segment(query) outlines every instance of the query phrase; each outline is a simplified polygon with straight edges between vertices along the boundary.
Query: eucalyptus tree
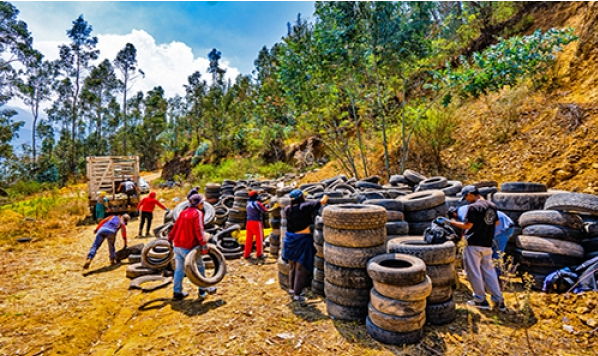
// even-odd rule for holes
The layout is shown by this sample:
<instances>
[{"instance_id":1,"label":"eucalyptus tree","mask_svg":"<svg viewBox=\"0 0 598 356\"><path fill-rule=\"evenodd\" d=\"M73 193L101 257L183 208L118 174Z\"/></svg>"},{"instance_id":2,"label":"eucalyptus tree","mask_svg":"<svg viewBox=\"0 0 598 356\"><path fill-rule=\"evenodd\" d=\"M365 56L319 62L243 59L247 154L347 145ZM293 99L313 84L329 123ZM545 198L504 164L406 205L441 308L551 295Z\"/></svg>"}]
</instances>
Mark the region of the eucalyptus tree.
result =
<instances>
[{"instance_id":1,"label":"eucalyptus tree","mask_svg":"<svg viewBox=\"0 0 598 356\"><path fill-rule=\"evenodd\" d=\"M124 154L127 155L127 94L132 84L132 82L140 76L145 76L145 74L142 70L138 68L137 57L137 52L135 47L132 43L127 43L124 48L119 51L115 60L114 61L114 65L119 71L121 75L123 98L123 106L122 123L124 127L123 136L123 146Z\"/></svg>"},{"instance_id":2,"label":"eucalyptus tree","mask_svg":"<svg viewBox=\"0 0 598 356\"><path fill-rule=\"evenodd\" d=\"M186 96L185 95L188 111L187 116L192 132L194 132L196 136L196 141L198 145L201 141L203 113L205 109L204 104L204 99L207 93L208 87L206 81L201 78L201 73L198 70L187 78L187 84L184 85Z\"/></svg>"},{"instance_id":3,"label":"eucalyptus tree","mask_svg":"<svg viewBox=\"0 0 598 356\"><path fill-rule=\"evenodd\" d=\"M158 168L158 161L163 150L164 136L164 132L167 127L167 117L168 103L164 96L164 91L162 87L158 86L149 91L145 97L143 104L144 110L143 115L142 124L136 127L136 138L138 141L139 153L141 157L141 163L144 169L151 170Z\"/></svg>"}]
</instances>

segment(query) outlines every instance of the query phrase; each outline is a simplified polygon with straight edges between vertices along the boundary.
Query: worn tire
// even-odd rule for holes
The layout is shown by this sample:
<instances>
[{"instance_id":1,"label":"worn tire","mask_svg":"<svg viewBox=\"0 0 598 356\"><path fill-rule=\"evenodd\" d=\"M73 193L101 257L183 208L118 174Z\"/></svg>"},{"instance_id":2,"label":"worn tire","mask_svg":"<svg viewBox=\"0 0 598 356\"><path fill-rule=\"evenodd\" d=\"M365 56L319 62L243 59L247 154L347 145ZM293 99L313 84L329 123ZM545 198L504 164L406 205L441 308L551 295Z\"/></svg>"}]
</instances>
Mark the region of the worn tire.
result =
<instances>
[{"instance_id":1,"label":"worn tire","mask_svg":"<svg viewBox=\"0 0 598 356\"><path fill-rule=\"evenodd\" d=\"M174 280L170 277L165 277L158 275L147 275L145 276L137 277L130 282L129 289L137 289L141 290L145 292L149 292L166 287L169 284ZM155 282L160 280L160 283L151 287L143 287L142 284L150 282Z\"/></svg>"},{"instance_id":2,"label":"worn tire","mask_svg":"<svg viewBox=\"0 0 598 356\"><path fill-rule=\"evenodd\" d=\"M547 186L541 183L527 182L505 182L500 185L500 191L504 193L538 193L547 192Z\"/></svg>"},{"instance_id":3,"label":"worn tire","mask_svg":"<svg viewBox=\"0 0 598 356\"><path fill-rule=\"evenodd\" d=\"M431 221L415 222L410 222L408 223L409 227L409 234L415 236L423 236L424 233L427 228L431 227L432 221L431 219Z\"/></svg>"},{"instance_id":4,"label":"worn tire","mask_svg":"<svg viewBox=\"0 0 598 356\"><path fill-rule=\"evenodd\" d=\"M134 279L143 276L158 274L160 273L160 271L146 267L141 265L141 263L135 263L131 265L129 265L126 269L126 277L132 279Z\"/></svg>"},{"instance_id":5,"label":"worn tire","mask_svg":"<svg viewBox=\"0 0 598 356\"><path fill-rule=\"evenodd\" d=\"M278 272L284 275L288 276L289 274L289 267L288 263L283 260L281 255L277 260L277 268Z\"/></svg>"},{"instance_id":6,"label":"worn tire","mask_svg":"<svg viewBox=\"0 0 598 356\"><path fill-rule=\"evenodd\" d=\"M161 239L157 239L151 241L144 246L141 256L143 265L149 268L157 269L161 269L167 266L174 257L174 251L169 242ZM150 255L155 247L162 247L167 248L169 252L163 257L159 258L152 258Z\"/></svg>"},{"instance_id":7,"label":"worn tire","mask_svg":"<svg viewBox=\"0 0 598 356\"><path fill-rule=\"evenodd\" d=\"M368 200L364 200L363 204L380 206L384 208L388 211L403 211L403 204L401 201L394 199L372 199Z\"/></svg>"},{"instance_id":8,"label":"worn tire","mask_svg":"<svg viewBox=\"0 0 598 356\"><path fill-rule=\"evenodd\" d=\"M398 316L409 316L416 315L424 311L426 307L426 301L424 300L406 302L389 298L386 297L377 292L375 288L372 288L370 292L370 302L375 309L383 313Z\"/></svg>"},{"instance_id":9,"label":"worn tire","mask_svg":"<svg viewBox=\"0 0 598 356\"><path fill-rule=\"evenodd\" d=\"M368 288L363 289L349 288L338 286L331 283L325 278L324 285L324 289L327 300L329 300L339 305L349 307L360 308L367 307L369 300L369 295L370 289Z\"/></svg>"},{"instance_id":10,"label":"worn tire","mask_svg":"<svg viewBox=\"0 0 598 356\"><path fill-rule=\"evenodd\" d=\"M323 232L324 241L336 246L358 248L364 248L378 246L384 243L386 236L386 228L382 227L373 229L356 230L342 229L337 229L325 226ZM314 242L315 240L315 233L314 235Z\"/></svg>"},{"instance_id":11,"label":"worn tire","mask_svg":"<svg viewBox=\"0 0 598 356\"><path fill-rule=\"evenodd\" d=\"M456 320L457 315L456 310L456 303L454 298L450 298L449 300L442 303L431 304L427 304L426 309L426 320L428 324L433 325L445 325L450 323Z\"/></svg>"},{"instance_id":12,"label":"worn tire","mask_svg":"<svg viewBox=\"0 0 598 356\"><path fill-rule=\"evenodd\" d=\"M315 268L314 271L313 276L313 280L315 280L323 283L325 279L325 273L323 270Z\"/></svg>"},{"instance_id":13,"label":"worn tire","mask_svg":"<svg viewBox=\"0 0 598 356\"><path fill-rule=\"evenodd\" d=\"M367 265L367 273L372 279L378 282L398 286L413 285L421 283L426 279L426 265L421 259L411 256L402 254L391 253L384 254L371 258Z\"/></svg>"},{"instance_id":14,"label":"worn tire","mask_svg":"<svg viewBox=\"0 0 598 356\"><path fill-rule=\"evenodd\" d=\"M426 273L430 278L432 282L434 288L441 287L450 286L453 284L455 276L455 270L454 263L448 263L450 264L432 265L426 265Z\"/></svg>"},{"instance_id":15,"label":"worn tire","mask_svg":"<svg viewBox=\"0 0 598 356\"><path fill-rule=\"evenodd\" d=\"M315 256L319 257L320 258L325 258L324 251L324 245L313 244L316 250Z\"/></svg>"},{"instance_id":16,"label":"worn tire","mask_svg":"<svg viewBox=\"0 0 598 356\"><path fill-rule=\"evenodd\" d=\"M386 210L382 207L370 205L354 205L349 204L343 205L329 206L325 207L322 214L324 225L330 227L338 229L360 230L367 229L374 229L384 227L386 220Z\"/></svg>"},{"instance_id":17,"label":"worn tire","mask_svg":"<svg viewBox=\"0 0 598 356\"><path fill-rule=\"evenodd\" d=\"M452 285L446 285L448 286L437 287L433 287L431 292L429 296L427 298L427 303L431 304L442 303L448 301L453 295L453 290Z\"/></svg>"},{"instance_id":18,"label":"worn tire","mask_svg":"<svg viewBox=\"0 0 598 356\"><path fill-rule=\"evenodd\" d=\"M387 222L404 221L404 213L399 211L387 211Z\"/></svg>"},{"instance_id":19,"label":"worn tire","mask_svg":"<svg viewBox=\"0 0 598 356\"><path fill-rule=\"evenodd\" d=\"M585 212L594 215L598 215L598 196L581 193L558 193L551 196L546 202L544 209L549 210L570 211Z\"/></svg>"},{"instance_id":20,"label":"worn tire","mask_svg":"<svg viewBox=\"0 0 598 356\"><path fill-rule=\"evenodd\" d=\"M346 268L333 265L325 262L323 272L326 280L337 286L348 288L363 289L371 288L373 285L372 281L366 269L358 268Z\"/></svg>"},{"instance_id":21,"label":"worn tire","mask_svg":"<svg viewBox=\"0 0 598 356\"><path fill-rule=\"evenodd\" d=\"M323 219L321 216L316 216L314 223L315 228L321 230L323 230L324 226Z\"/></svg>"},{"instance_id":22,"label":"worn tire","mask_svg":"<svg viewBox=\"0 0 598 356\"><path fill-rule=\"evenodd\" d=\"M132 254L128 256L128 259L129 263L133 264L137 263L141 263L141 254Z\"/></svg>"},{"instance_id":23,"label":"worn tire","mask_svg":"<svg viewBox=\"0 0 598 356\"><path fill-rule=\"evenodd\" d=\"M521 235L516 238L517 247L522 249L531 251L552 253L575 258L584 258L584 248L580 244L573 242L541 237L524 235Z\"/></svg>"},{"instance_id":24,"label":"worn tire","mask_svg":"<svg viewBox=\"0 0 598 356\"><path fill-rule=\"evenodd\" d=\"M447 181L447 186L441 189L440 189L445 195L446 196L454 196L460 192L462 191L463 186L461 181Z\"/></svg>"},{"instance_id":25,"label":"worn tire","mask_svg":"<svg viewBox=\"0 0 598 356\"><path fill-rule=\"evenodd\" d=\"M325 296L324 286L324 282L320 282L314 279L313 281L312 279L311 288L312 292L316 294L321 296Z\"/></svg>"},{"instance_id":26,"label":"worn tire","mask_svg":"<svg viewBox=\"0 0 598 356\"><path fill-rule=\"evenodd\" d=\"M288 281L289 283L289 278L288 276L283 274L280 271L277 273L277 277L280 288L287 291L289 290Z\"/></svg>"},{"instance_id":27,"label":"worn tire","mask_svg":"<svg viewBox=\"0 0 598 356\"><path fill-rule=\"evenodd\" d=\"M434 176L436 177L431 177L424 180L419 183L419 188L421 191L430 190L439 190L447 187L448 185L448 181L445 177L439 176Z\"/></svg>"},{"instance_id":28,"label":"worn tire","mask_svg":"<svg viewBox=\"0 0 598 356\"><path fill-rule=\"evenodd\" d=\"M373 323L368 316L366 319L366 329L369 335L374 339L382 343L392 345L402 345L413 344L419 342L423 337L423 328L411 332L403 333L399 333L382 329L377 326Z\"/></svg>"},{"instance_id":29,"label":"worn tire","mask_svg":"<svg viewBox=\"0 0 598 356\"><path fill-rule=\"evenodd\" d=\"M516 249L515 260L520 263L524 265L535 266L544 266L548 267L557 266L572 266L577 265L580 261L580 259L562 255L550 253L529 251L527 250Z\"/></svg>"},{"instance_id":30,"label":"worn tire","mask_svg":"<svg viewBox=\"0 0 598 356\"><path fill-rule=\"evenodd\" d=\"M455 261L456 251L456 246L452 241L448 241L442 244L427 244L421 236L409 236L407 237L397 238L392 240L387 243L387 251L390 253L398 253L405 254L417 257L423 260L426 265L441 265L453 263Z\"/></svg>"},{"instance_id":31,"label":"worn tire","mask_svg":"<svg viewBox=\"0 0 598 356\"><path fill-rule=\"evenodd\" d=\"M403 202L404 208L403 207L404 212L410 212L423 210L430 209L445 203L445 196L443 192L439 190L430 190L409 194L405 196L396 199Z\"/></svg>"},{"instance_id":32,"label":"worn tire","mask_svg":"<svg viewBox=\"0 0 598 356\"><path fill-rule=\"evenodd\" d=\"M520 217L526 212L522 211L517 211L499 210L506 215L512 220L514 224L518 225Z\"/></svg>"},{"instance_id":33,"label":"worn tire","mask_svg":"<svg viewBox=\"0 0 598 356\"><path fill-rule=\"evenodd\" d=\"M407 170L404 170L403 175L405 179L413 184L418 184L426 179L426 177L419 173L415 171L409 169L405 169Z\"/></svg>"},{"instance_id":34,"label":"worn tire","mask_svg":"<svg viewBox=\"0 0 598 356\"><path fill-rule=\"evenodd\" d=\"M215 271L213 276L209 277L204 276L199 273L196 262L197 258L202 258L199 246L191 250L185 259L184 266L186 277L194 284L199 287L210 287L220 282L226 274L226 267L225 256L213 244L209 244L210 249L208 254L213 262Z\"/></svg>"},{"instance_id":35,"label":"worn tire","mask_svg":"<svg viewBox=\"0 0 598 356\"><path fill-rule=\"evenodd\" d=\"M402 175L392 175L391 177L390 175L389 183L394 186L396 186L402 184L409 185L413 183L408 180Z\"/></svg>"},{"instance_id":36,"label":"worn tire","mask_svg":"<svg viewBox=\"0 0 598 356\"><path fill-rule=\"evenodd\" d=\"M547 200L552 194L550 193L505 193L499 192L492 195L492 201L497 206L498 210L521 211L542 210Z\"/></svg>"},{"instance_id":37,"label":"worn tire","mask_svg":"<svg viewBox=\"0 0 598 356\"><path fill-rule=\"evenodd\" d=\"M405 212L405 219L409 222L421 222L434 220L438 217L442 216L446 216L448 212L448 205L445 203L438 205L438 206L423 210Z\"/></svg>"},{"instance_id":38,"label":"worn tire","mask_svg":"<svg viewBox=\"0 0 598 356\"><path fill-rule=\"evenodd\" d=\"M403 333L419 330L424 326L426 318L424 312L408 316L397 316L380 312L373 307L371 303L368 306L368 316L373 324L385 330Z\"/></svg>"},{"instance_id":39,"label":"worn tire","mask_svg":"<svg viewBox=\"0 0 598 356\"><path fill-rule=\"evenodd\" d=\"M333 319L349 321L357 321L364 320L367 316L368 310L367 305L364 307L349 307L340 305L330 300L326 294L326 306L327 312Z\"/></svg>"},{"instance_id":40,"label":"worn tire","mask_svg":"<svg viewBox=\"0 0 598 356\"><path fill-rule=\"evenodd\" d=\"M409 233L409 225L407 222L403 221L395 221L393 222L387 222L386 225L386 235L408 235Z\"/></svg>"},{"instance_id":41,"label":"worn tire","mask_svg":"<svg viewBox=\"0 0 598 356\"><path fill-rule=\"evenodd\" d=\"M323 255L326 262L342 267L351 268L366 268L368 261L373 257L385 253L385 249L384 244L366 248L356 248L336 246L325 242L323 246Z\"/></svg>"},{"instance_id":42,"label":"worn tire","mask_svg":"<svg viewBox=\"0 0 598 356\"><path fill-rule=\"evenodd\" d=\"M578 230L574 230L566 227L554 225L548 225L540 224L538 225L530 225L526 227L522 230L522 234L525 235L538 236L557 239L571 241L580 241L583 237L583 233Z\"/></svg>"},{"instance_id":43,"label":"worn tire","mask_svg":"<svg viewBox=\"0 0 598 356\"><path fill-rule=\"evenodd\" d=\"M319 245L323 245L324 241L325 241L324 234L323 230L317 229L315 229L312 236L313 236L313 238L314 244ZM352 231L359 231L357 230L350 230ZM349 230L345 230L348 231L350 231Z\"/></svg>"},{"instance_id":44,"label":"worn tire","mask_svg":"<svg viewBox=\"0 0 598 356\"><path fill-rule=\"evenodd\" d=\"M408 286L399 286L382 283L373 280L374 287L377 291L377 292L386 297L393 299L404 301L417 301L425 299L432 293L432 286L431 279L426 276L426 279L421 283Z\"/></svg>"},{"instance_id":45,"label":"worn tire","mask_svg":"<svg viewBox=\"0 0 598 356\"><path fill-rule=\"evenodd\" d=\"M367 188L375 189L379 189L383 188L379 185L378 184L366 181L358 181L357 183L356 181L355 187L359 189L369 189Z\"/></svg>"}]
</instances>

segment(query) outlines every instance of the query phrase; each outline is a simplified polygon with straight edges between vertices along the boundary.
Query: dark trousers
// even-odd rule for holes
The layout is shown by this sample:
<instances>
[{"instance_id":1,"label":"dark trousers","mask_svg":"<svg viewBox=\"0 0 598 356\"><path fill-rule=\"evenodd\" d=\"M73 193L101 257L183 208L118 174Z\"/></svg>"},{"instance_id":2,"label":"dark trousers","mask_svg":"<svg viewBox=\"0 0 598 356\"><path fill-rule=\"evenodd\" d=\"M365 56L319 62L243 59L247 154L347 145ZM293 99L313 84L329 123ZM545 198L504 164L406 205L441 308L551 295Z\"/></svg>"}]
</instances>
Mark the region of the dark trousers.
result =
<instances>
[{"instance_id":1,"label":"dark trousers","mask_svg":"<svg viewBox=\"0 0 598 356\"><path fill-rule=\"evenodd\" d=\"M308 272L299 262L291 261L289 259L289 289L294 291L294 296L299 296L304 288L306 287L308 279Z\"/></svg>"},{"instance_id":2,"label":"dark trousers","mask_svg":"<svg viewBox=\"0 0 598 356\"><path fill-rule=\"evenodd\" d=\"M152 221L153 217L153 212L148 212L142 211L141 214L141 221L139 231L139 235L141 235L145 223L147 220L147 230L146 235L149 235Z\"/></svg>"}]
</instances>

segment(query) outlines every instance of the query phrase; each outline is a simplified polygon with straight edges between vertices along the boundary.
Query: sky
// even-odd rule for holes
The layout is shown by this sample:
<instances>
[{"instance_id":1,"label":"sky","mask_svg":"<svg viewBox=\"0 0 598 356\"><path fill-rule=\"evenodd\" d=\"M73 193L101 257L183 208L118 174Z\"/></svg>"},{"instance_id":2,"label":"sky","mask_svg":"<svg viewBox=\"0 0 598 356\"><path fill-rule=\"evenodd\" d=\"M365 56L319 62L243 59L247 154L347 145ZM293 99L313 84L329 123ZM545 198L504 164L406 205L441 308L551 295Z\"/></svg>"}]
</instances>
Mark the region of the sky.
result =
<instances>
[{"instance_id":1,"label":"sky","mask_svg":"<svg viewBox=\"0 0 598 356\"><path fill-rule=\"evenodd\" d=\"M303 18L312 19L315 2L277 2L224 2L218 1L196 2L28 2L13 1L14 5L20 10L19 18L26 22L34 39L33 45L48 59L58 59L58 45L69 42L65 32L72 27L72 21L82 14L93 28L92 35L98 37L99 60L106 58L113 60L120 49L129 41L136 46L139 66L146 74L145 78L138 78L131 91L147 91L158 85L163 87L168 97L184 93L183 85L195 70L205 73L208 66L207 55L213 47L222 52L221 64L227 71L226 76L233 79L240 73L249 75L254 68L253 63L263 45L269 48L286 34L288 22L295 21L299 12ZM12 100L7 106L27 109L20 101ZM30 119L21 114L15 119L26 121L25 129L30 128Z\"/></svg>"}]
</instances>

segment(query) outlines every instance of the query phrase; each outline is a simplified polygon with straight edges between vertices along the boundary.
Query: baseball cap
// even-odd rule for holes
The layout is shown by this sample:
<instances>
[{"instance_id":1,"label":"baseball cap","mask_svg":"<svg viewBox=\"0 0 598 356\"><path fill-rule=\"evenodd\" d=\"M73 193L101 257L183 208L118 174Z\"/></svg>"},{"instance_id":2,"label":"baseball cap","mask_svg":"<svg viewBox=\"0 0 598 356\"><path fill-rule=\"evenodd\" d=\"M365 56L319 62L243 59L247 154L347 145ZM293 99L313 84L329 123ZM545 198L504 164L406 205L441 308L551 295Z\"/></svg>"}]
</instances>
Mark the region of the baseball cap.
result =
<instances>
[{"instance_id":1,"label":"baseball cap","mask_svg":"<svg viewBox=\"0 0 598 356\"><path fill-rule=\"evenodd\" d=\"M303 192L299 189L293 189L289 194L290 198L294 200L301 198L303 196Z\"/></svg>"},{"instance_id":2,"label":"baseball cap","mask_svg":"<svg viewBox=\"0 0 598 356\"><path fill-rule=\"evenodd\" d=\"M463 187L461 191L461 196L462 194L461 201L467 200L465 198L467 195L468 194L472 193L479 194L479 192L477 188L473 185L468 185L464 187Z\"/></svg>"}]
</instances>

